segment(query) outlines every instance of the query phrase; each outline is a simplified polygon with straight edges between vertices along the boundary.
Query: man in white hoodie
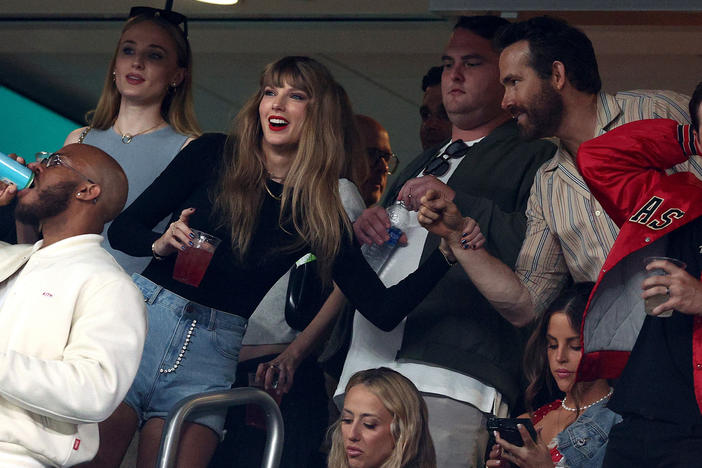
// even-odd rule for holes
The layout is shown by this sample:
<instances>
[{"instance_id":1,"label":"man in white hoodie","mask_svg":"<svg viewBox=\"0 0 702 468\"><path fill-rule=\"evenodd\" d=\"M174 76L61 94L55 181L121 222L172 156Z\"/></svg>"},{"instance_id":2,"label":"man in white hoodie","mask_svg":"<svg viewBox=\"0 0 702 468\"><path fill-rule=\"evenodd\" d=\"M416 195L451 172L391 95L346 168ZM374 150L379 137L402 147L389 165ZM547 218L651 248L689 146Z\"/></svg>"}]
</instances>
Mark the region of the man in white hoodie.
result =
<instances>
[{"instance_id":1,"label":"man in white hoodie","mask_svg":"<svg viewBox=\"0 0 702 468\"><path fill-rule=\"evenodd\" d=\"M123 399L134 378L140 361L146 329L144 301L138 289L117 263L100 245L102 226L120 212L126 200L127 180L120 166L107 154L92 146L77 144L67 146L40 163L29 164L36 176L32 186L17 193L16 217L24 222L41 225L43 239L33 245L11 245L0 243L0 392L0 466L69 466L91 459L97 451L99 440L97 422L107 418ZM8 203L17 189L4 187L0 191L0 204Z\"/></svg>"}]
</instances>

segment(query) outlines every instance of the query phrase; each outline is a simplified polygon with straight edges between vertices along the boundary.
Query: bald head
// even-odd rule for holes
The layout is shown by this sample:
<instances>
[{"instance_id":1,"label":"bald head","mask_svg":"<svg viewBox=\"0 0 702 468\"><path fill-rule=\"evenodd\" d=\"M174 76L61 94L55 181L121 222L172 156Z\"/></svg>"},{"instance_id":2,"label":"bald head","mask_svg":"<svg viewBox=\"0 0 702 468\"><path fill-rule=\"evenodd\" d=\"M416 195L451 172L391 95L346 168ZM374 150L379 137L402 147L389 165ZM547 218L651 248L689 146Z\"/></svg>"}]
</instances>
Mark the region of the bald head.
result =
<instances>
[{"instance_id":1,"label":"bald head","mask_svg":"<svg viewBox=\"0 0 702 468\"><path fill-rule=\"evenodd\" d=\"M101 214L103 223L107 223L116 217L123 209L127 199L128 187L127 177L118 162L106 153L98 148L87 144L69 144L58 152L68 158L72 167L94 182L99 186L99 194L97 198L96 206Z\"/></svg>"},{"instance_id":2,"label":"bald head","mask_svg":"<svg viewBox=\"0 0 702 468\"><path fill-rule=\"evenodd\" d=\"M356 114L355 118L358 129L361 136L362 143L369 158L369 171L368 176L359 188L362 196L367 206L373 205L379 201L387 183L388 163L392 153L388 132L382 125L373 118L364 115Z\"/></svg>"}]
</instances>

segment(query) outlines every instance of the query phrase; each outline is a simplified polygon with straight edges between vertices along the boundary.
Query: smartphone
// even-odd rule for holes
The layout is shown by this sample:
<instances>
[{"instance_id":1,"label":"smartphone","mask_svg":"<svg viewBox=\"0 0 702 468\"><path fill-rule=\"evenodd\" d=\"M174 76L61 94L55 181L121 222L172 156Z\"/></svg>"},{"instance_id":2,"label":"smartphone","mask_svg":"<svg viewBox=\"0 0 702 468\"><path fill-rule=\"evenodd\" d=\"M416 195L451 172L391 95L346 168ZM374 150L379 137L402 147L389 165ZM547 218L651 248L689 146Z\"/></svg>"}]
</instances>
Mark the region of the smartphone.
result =
<instances>
[{"instance_id":1,"label":"smartphone","mask_svg":"<svg viewBox=\"0 0 702 468\"><path fill-rule=\"evenodd\" d=\"M537 439L537 435L534 427L530 419L526 418L499 418L492 416L488 416L486 427L489 432L497 431L500 435L501 438L512 444L520 447L524 445L521 434L517 428L517 424L523 424L535 442Z\"/></svg>"}]
</instances>

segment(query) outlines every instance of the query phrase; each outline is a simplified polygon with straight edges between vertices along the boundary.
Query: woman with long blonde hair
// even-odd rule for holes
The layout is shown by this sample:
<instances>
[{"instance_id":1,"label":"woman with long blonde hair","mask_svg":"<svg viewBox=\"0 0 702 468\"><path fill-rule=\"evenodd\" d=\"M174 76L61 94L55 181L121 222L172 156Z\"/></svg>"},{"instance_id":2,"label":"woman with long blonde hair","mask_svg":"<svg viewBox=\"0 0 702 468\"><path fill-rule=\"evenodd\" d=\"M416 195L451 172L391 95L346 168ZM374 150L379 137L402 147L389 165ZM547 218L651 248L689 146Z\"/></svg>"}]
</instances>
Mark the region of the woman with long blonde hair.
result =
<instances>
[{"instance_id":1,"label":"woman with long blonde hair","mask_svg":"<svg viewBox=\"0 0 702 468\"><path fill-rule=\"evenodd\" d=\"M102 91L96 109L86 115L89 126L77 129L68 135L65 144L80 142L96 146L111 155L121 164L127 175L129 183L127 206L156 178L181 149L201 133L194 111L192 93L192 55L187 36L187 18L173 11L147 7L134 7L122 29L119 40L109 64ZM129 274L139 272L148 264L148 259L129 256L112 248L105 242L105 246ZM163 219L162 228L167 224Z\"/></svg>"},{"instance_id":2,"label":"woman with long blonde hair","mask_svg":"<svg viewBox=\"0 0 702 468\"><path fill-rule=\"evenodd\" d=\"M345 389L344 405L339 419L331 429L332 444L328 459L328 468L436 468L436 458L433 443L429 432L427 407L420 393L411 381L399 373L387 368L382 367L358 372L351 377Z\"/></svg>"},{"instance_id":3,"label":"woman with long blonde hair","mask_svg":"<svg viewBox=\"0 0 702 468\"><path fill-rule=\"evenodd\" d=\"M126 442L141 424L140 460L152 464L156 457L165 415L181 398L203 391L228 389L232 385L247 320L268 289L305 253L311 251L319 260L323 281L334 280L356 308L382 329L393 329L431 289L450 266L440 251L433 253L416 273L387 290L363 258L358 245L353 242L351 226L340 201L339 178L347 162L340 87L322 64L308 57L286 57L265 67L259 89L236 117L231 135L207 134L190 143L142 195L115 220L108 233L113 245L131 255L154 257L142 275L133 275L147 301L150 325L139 372L124 402L103 425L104 439L112 442L98 453L95 466L118 466ZM184 467L206 466L221 435L225 411L205 411L185 425L178 458ZM176 253L191 248L196 229L222 239L198 287L173 279ZM153 230L159 219L170 213L172 221L164 233Z\"/></svg>"}]
</instances>

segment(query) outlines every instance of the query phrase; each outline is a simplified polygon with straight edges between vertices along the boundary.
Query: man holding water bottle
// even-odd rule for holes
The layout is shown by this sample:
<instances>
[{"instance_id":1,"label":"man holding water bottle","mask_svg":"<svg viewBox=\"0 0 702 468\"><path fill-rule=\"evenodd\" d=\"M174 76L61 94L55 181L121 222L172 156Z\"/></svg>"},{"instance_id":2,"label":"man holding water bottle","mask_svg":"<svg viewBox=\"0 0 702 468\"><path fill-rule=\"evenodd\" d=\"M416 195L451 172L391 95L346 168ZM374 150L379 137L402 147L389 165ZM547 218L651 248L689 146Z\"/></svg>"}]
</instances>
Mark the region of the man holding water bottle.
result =
<instances>
[{"instance_id":1,"label":"man holding water bottle","mask_svg":"<svg viewBox=\"0 0 702 468\"><path fill-rule=\"evenodd\" d=\"M554 154L555 146L543 141L520 142L516 125L500 107L503 89L499 81L498 54L490 43L494 33L508 21L494 16L479 16L460 19L443 54L442 94L444 107L452 123L452 140L421 154L401 173L383 201L386 208L400 198L411 212L409 226L405 231L406 245L398 247L379 272L385 285L395 284L417 268L422 259L438 245L439 240L418 225L416 211L425 192L431 189L454 201L465 216L475 218L487 240L486 248L509 264L513 264L522 241L525 228L525 209L533 177L538 167ZM356 313L354 319L352 342L335 397L340 402L348 377L358 370L382 366L391 367L412 380L423 394L429 410L430 429L436 449L438 467L482 466L488 435L484 424L487 413L506 417L509 407L517 403L522 345L521 333L495 312L475 288L461 268L452 268L407 319L390 332L383 332ZM354 225L354 231L360 242L381 244L387 240L388 217L383 207L372 207L364 212Z\"/></svg>"},{"instance_id":2,"label":"man holding water bottle","mask_svg":"<svg viewBox=\"0 0 702 468\"><path fill-rule=\"evenodd\" d=\"M6 205L16 199L15 217L20 221L41 226L43 239L33 245L12 245L0 243L0 434L0 466L67 466L90 460L96 453L99 441L97 422L107 418L122 400L130 386L139 364L146 330L145 307L139 290L112 257L100 246L102 226L120 212L126 200L127 182L121 167L107 154L91 145L67 145L38 163L29 164L33 178L26 187L18 191L17 186L4 184L0 190L0 205Z\"/></svg>"}]
</instances>

